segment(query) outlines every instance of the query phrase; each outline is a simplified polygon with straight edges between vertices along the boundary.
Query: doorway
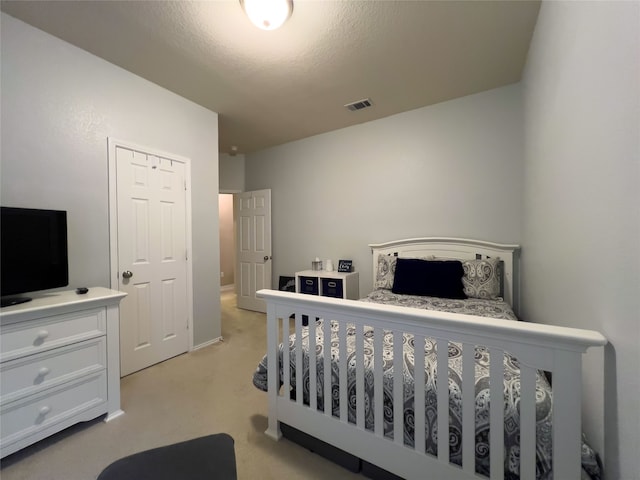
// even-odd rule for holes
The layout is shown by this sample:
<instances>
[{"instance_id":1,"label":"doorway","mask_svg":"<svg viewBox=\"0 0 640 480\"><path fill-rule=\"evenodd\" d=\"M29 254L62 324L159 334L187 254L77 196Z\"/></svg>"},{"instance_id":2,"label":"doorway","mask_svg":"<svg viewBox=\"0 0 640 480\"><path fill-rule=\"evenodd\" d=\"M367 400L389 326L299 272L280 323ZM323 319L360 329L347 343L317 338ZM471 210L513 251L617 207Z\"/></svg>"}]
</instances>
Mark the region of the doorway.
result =
<instances>
[{"instance_id":1,"label":"doorway","mask_svg":"<svg viewBox=\"0 0 640 480\"><path fill-rule=\"evenodd\" d=\"M255 295L258 290L271 288L271 189L263 189L249 192L219 193L220 259L221 293L232 288L236 295L236 307L265 313L266 309L265 301ZM227 278L228 272L233 272L233 280Z\"/></svg>"},{"instance_id":2,"label":"doorway","mask_svg":"<svg viewBox=\"0 0 640 480\"><path fill-rule=\"evenodd\" d=\"M221 193L219 196L219 218L220 240L220 281L221 291L235 290L235 261L236 257L233 212L233 199L234 195L230 193Z\"/></svg>"},{"instance_id":3,"label":"doorway","mask_svg":"<svg viewBox=\"0 0 640 480\"><path fill-rule=\"evenodd\" d=\"M271 289L272 255L271 218L271 189L266 189L251 191L246 191L234 197L234 219L236 235L236 246L237 304L239 308L266 313L266 302L256 294L260 289Z\"/></svg>"}]
</instances>

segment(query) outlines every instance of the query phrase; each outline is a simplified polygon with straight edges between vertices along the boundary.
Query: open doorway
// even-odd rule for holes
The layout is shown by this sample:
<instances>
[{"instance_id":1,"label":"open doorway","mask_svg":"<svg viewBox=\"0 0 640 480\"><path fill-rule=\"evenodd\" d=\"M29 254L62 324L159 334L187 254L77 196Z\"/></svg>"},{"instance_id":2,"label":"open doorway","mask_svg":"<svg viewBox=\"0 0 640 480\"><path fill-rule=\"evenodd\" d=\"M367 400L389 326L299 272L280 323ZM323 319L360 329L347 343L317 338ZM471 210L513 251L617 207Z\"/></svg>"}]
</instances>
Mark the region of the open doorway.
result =
<instances>
[{"instance_id":1,"label":"open doorway","mask_svg":"<svg viewBox=\"0 0 640 480\"><path fill-rule=\"evenodd\" d=\"M235 249L234 230L233 207L233 194L220 193L219 196L219 220L220 242L220 281L221 291L234 290L235 282Z\"/></svg>"}]
</instances>

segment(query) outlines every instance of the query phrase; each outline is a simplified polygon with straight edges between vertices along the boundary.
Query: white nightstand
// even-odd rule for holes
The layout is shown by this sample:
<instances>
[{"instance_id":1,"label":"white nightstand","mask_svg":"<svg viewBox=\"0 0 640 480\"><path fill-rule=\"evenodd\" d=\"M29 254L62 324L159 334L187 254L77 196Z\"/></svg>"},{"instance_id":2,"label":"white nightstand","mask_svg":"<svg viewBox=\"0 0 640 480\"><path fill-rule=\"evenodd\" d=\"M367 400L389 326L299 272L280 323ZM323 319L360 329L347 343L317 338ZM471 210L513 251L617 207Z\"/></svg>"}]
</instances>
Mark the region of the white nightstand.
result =
<instances>
[{"instance_id":1,"label":"white nightstand","mask_svg":"<svg viewBox=\"0 0 640 480\"><path fill-rule=\"evenodd\" d=\"M359 299L359 272L347 272L306 270L295 273L295 287L297 293L302 293L329 297L349 299L355 300Z\"/></svg>"}]
</instances>

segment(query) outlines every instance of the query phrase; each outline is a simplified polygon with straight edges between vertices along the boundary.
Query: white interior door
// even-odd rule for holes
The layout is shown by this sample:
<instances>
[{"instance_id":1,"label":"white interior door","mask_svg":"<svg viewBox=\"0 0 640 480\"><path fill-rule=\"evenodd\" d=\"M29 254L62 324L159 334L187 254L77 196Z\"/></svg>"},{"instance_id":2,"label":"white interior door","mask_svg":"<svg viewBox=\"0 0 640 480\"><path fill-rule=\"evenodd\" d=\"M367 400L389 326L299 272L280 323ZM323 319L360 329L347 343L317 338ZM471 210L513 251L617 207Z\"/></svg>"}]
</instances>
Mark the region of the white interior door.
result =
<instances>
[{"instance_id":1,"label":"white interior door","mask_svg":"<svg viewBox=\"0 0 640 480\"><path fill-rule=\"evenodd\" d=\"M266 305L264 300L256 297L256 291L271 288L271 261L272 257L271 242L271 190L267 189L238 194L234 195L234 222L236 226L236 250L237 260L236 271L237 307L245 309L262 312L266 312Z\"/></svg>"},{"instance_id":2,"label":"white interior door","mask_svg":"<svg viewBox=\"0 0 640 480\"><path fill-rule=\"evenodd\" d=\"M121 377L187 351L189 346L188 331L189 319L187 269L187 240L186 167L183 162L119 146L115 146L117 187L117 251L118 289L127 293L120 306L120 333Z\"/></svg>"}]
</instances>

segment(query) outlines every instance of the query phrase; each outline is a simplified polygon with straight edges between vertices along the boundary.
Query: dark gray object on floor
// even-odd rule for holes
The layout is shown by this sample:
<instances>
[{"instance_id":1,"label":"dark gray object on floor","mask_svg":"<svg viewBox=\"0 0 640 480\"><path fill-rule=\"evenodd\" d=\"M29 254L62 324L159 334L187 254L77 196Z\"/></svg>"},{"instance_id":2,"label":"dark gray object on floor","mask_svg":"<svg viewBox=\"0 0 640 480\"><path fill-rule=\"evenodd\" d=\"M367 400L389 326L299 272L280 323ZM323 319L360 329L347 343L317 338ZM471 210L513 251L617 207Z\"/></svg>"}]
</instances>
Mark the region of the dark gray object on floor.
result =
<instances>
[{"instance_id":1,"label":"dark gray object on floor","mask_svg":"<svg viewBox=\"0 0 640 480\"><path fill-rule=\"evenodd\" d=\"M96 480L237 480L236 464L233 438L229 434L220 433L194 439L179 443L144 451L128 456L116 461L103 470Z\"/></svg>"}]
</instances>

